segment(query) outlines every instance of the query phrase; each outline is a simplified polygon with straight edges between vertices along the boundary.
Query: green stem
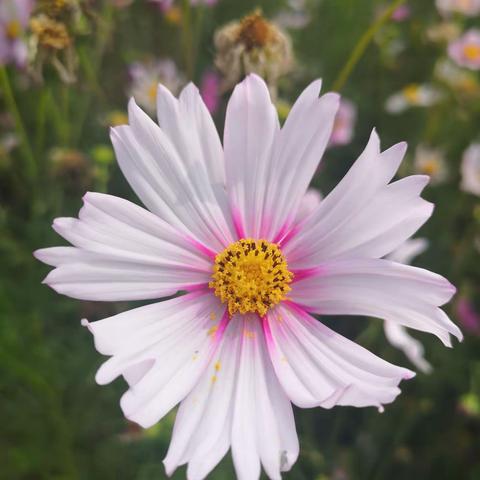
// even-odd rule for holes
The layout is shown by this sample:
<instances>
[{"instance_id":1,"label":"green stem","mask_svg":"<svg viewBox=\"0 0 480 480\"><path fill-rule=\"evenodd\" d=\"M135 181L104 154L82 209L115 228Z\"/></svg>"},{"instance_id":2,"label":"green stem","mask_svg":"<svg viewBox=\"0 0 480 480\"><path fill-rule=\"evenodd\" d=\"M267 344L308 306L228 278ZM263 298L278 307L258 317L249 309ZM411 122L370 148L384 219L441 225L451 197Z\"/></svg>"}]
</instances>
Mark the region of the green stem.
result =
<instances>
[{"instance_id":1,"label":"green stem","mask_svg":"<svg viewBox=\"0 0 480 480\"><path fill-rule=\"evenodd\" d=\"M337 92L341 90L347 81L353 70L363 55L366 49L376 34L381 28L391 17L394 11L406 1L404 0L394 0L391 4L376 20L362 36L351 53L332 86L332 90Z\"/></svg>"},{"instance_id":2,"label":"green stem","mask_svg":"<svg viewBox=\"0 0 480 480\"><path fill-rule=\"evenodd\" d=\"M193 36L191 14L190 0L182 0L182 44L184 52L185 69L189 80L193 80L194 68L194 53Z\"/></svg>"},{"instance_id":3,"label":"green stem","mask_svg":"<svg viewBox=\"0 0 480 480\"><path fill-rule=\"evenodd\" d=\"M35 180L37 175L37 167L35 159L24 124L21 117L10 82L6 67L0 67L0 84L5 100L7 107L14 118L16 129L21 138L21 149L23 150L23 154L25 158L25 168L30 180Z\"/></svg>"},{"instance_id":4,"label":"green stem","mask_svg":"<svg viewBox=\"0 0 480 480\"><path fill-rule=\"evenodd\" d=\"M114 8L107 5L101 17L96 43L96 49L92 61L88 63L89 57L80 53L81 62L86 78L90 84L89 94L84 100L77 116L78 120L75 130L73 134L71 144L76 147L82 136L83 130L94 96L100 92L98 80L95 73L98 72L113 31L114 23Z\"/></svg>"}]
</instances>

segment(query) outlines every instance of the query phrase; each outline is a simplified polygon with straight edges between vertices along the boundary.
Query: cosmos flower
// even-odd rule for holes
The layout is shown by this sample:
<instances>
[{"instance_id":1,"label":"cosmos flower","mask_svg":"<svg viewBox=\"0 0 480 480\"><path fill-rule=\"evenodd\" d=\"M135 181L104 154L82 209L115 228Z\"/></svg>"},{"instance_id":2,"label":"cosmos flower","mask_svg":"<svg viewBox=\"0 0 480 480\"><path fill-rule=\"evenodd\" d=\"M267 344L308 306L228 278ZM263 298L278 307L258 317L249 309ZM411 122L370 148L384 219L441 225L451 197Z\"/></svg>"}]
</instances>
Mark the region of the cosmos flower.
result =
<instances>
[{"instance_id":1,"label":"cosmos flower","mask_svg":"<svg viewBox=\"0 0 480 480\"><path fill-rule=\"evenodd\" d=\"M466 16L477 16L480 12L480 0L436 0L436 4L437 8L443 15L447 15L451 13L460 13Z\"/></svg>"},{"instance_id":2,"label":"cosmos flower","mask_svg":"<svg viewBox=\"0 0 480 480\"><path fill-rule=\"evenodd\" d=\"M463 191L471 193L480 197L480 143L474 143L467 148L463 154L461 166L461 184L460 186Z\"/></svg>"},{"instance_id":3,"label":"cosmos flower","mask_svg":"<svg viewBox=\"0 0 480 480\"><path fill-rule=\"evenodd\" d=\"M332 133L330 140L330 145L337 146L345 145L351 142L353 136L357 112L356 107L351 101L343 99L340 102L339 108L336 116Z\"/></svg>"},{"instance_id":4,"label":"cosmos flower","mask_svg":"<svg viewBox=\"0 0 480 480\"><path fill-rule=\"evenodd\" d=\"M214 39L216 50L215 64L223 76L222 86L224 91L230 89L244 76L250 73L255 73L264 78L268 85L272 96L276 99L276 90L278 79L291 70L293 63L293 55L290 37L278 27L264 18L258 10L252 14L245 17L240 21L231 22L217 31Z\"/></svg>"},{"instance_id":5,"label":"cosmos flower","mask_svg":"<svg viewBox=\"0 0 480 480\"><path fill-rule=\"evenodd\" d=\"M424 145L420 145L415 149L414 168L414 172L427 175L430 177L430 183L433 185L437 185L443 183L448 177L448 171L447 164L443 150L436 148L428 147Z\"/></svg>"},{"instance_id":6,"label":"cosmos flower","mask_svg":"<svg viewBox=\"0 0 480 480\"><path fill-rule=\"evenodd\" d=\"M129 68L129 74L131 78L131 85L128 94L134 97L140 106L144 108L150 113L154 113L156 108L157 85L161 83L167 87L172 93L177 94L185 83L185 79L182 73L179 72L173 60L168 59L154 61L136 62L132 63Z\"/></svg>"},{"instance_id":7,"label":"cosmos flower","mask_svg":"<svg viewBox=\"0 0 480 480\"><path fill-rule=\"evenodd\" d=\"M392 365L322 324L312 314L373 316L433 334L450 346L450 333L461 339L461 332L439 307L449 301L455 289L446 279L429 271L382 259L412 235L431 215L432 205L419 197L429 178L414 175L391 183L406 150L403 142L381 153L378 135L373 131L363 153L338 185L309 215L297 221L297 212L331 134L339 99L332 92L319 97L321 81L314 81L299 97L281 129L266 85L257 75L249 75L233 92L227 107L223 146L197 89L190 83L176 99L164 86L158 86L158 126L131 100L129 107L129 125L113 128L111 136L121 170L148 210L127 201L107 194L87 193L78 218L56 218L53 228L74 246L40 249L35 256L54 268L44 281L56 291L74 298L105 301L157 299L179 293L175 298L147 305L95 322L82 321L93 334L97 351L110 357L98 370L95 380L103 385L122 375L130 386L120 401L126 418L148 428L180 402L170 447L164 462L168 474L186 462L188 479L204 479L230 448L238 479L259 479L261 464L269 478L277 479L295 463L299 450L291 402L300 407L373 406L381 410L400 393L398 383L415 375L410 370Z\"/></svg>"},{"instance_id":8,"label":"cosmos flower","mask_svg":"<svg viewBox=\"0 0 480 480\"><path fill-rule=\"evenodd\" d=\"M2 0L0 3L0 65L4 64L13 63L19 67L23 67L27 60L27 47L24 38L24 32L28 24L29 17L33 7L33 0Z\"/></svg>"},{"instance_id":9,"label":"cosmos flower","mask_svg":"<svg viewBox=\"0 0 480 480\"><path fill-rule=\"evenodd\" d=\"M476 29L471 29L459 38L451 42L448 47L448 53L450 58L459 65L473 70L480 70L480 30Z\"/></svg>"},{"instance_id":10,"label":"cosmos flower","mask_svg":"<svg viewBox=\"0 0 480 480\"><path fill-rule=\"evenodd\" d=\"M421 342L410 335L405 327L394 322L385 321L384 330L387 340L395 347L403 351L406 357L421 371L428 374L432 369L431 364L424 358L424 348ZM415 257L425 251L428 246L428 241L423 238L418 238L407 240L395 250L386 257L389 260L400 263L406 264L410 264Z\"/></svg>"},{"instance_id":11,"label":"cosmos flower","mask_svg":"<svg viewBox=\"0 0 480 480\"><path fill-rule=\"evenodd\" d=\"M428 107L434 105L441 99L441 94L436 88L428 84L409 84L400 91L390 96L387 100L385 106L386 111L390 113L397 114L402 113L412 107Z\"/></svg>"}]
</instances>

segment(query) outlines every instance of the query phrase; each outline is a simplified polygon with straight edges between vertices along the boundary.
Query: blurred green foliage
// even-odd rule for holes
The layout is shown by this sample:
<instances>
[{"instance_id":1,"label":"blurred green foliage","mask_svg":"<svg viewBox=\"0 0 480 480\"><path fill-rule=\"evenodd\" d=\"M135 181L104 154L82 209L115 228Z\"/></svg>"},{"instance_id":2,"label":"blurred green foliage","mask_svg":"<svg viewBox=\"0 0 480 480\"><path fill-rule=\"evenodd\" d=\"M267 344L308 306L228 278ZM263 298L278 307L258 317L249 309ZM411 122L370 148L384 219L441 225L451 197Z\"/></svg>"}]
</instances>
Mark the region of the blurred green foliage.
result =
<instances>
[{"instance_id":1,"label":"blurred green foliage","mask_svg":"<svg viewBox=\"0 0 480 480\"><path fill-rule=\"evenodd\" d=\"M126 309L131 305L81 302L62 297L40 283L49 269L33 259L31 251L60 242L49 226L55 216L76 216L85 189L104 191L137 201L114 163L108 136L108 114L126 109L127 65L149 56L174 58L196 83L214 61L213 34L218 27L259 7L271 18L287 4L283 1L220 0L217 7L190 9L193 58L185 54L185 28L170 21L147 1L139 0L121 10L106 0L84 2L83 26L73 45L78 57L77 82L68 85L62 82L53 68L45 65L43 83L34 83L12 67L2 68L0 112L10 112L11 130L20 137L20 146L0 156L0 478L9 480L50 479L132 479L145 480L166 478L161 462L168 445L174 414L170 414L160 425L143 433L124 420L117 402L125 386L121 379L106 387L96 386L93 376L102 359L95 353L89 333L79 325L82 317L98 319ZM405 138L413 148L422 141L446 150L450 174L445 184L427 188L425 196L436 204L436 213L419 234L430 239L430 248L416 263L447 276L462 293L474 299L479 291L478 235L480 231L479 199L458 190L461 152L479 135L480 95L469 96L434 79L434 66L445 54L445 43L428 41L426 31L442 21L432 2L411 2L411 17L400 23L388 21L373 39L341 92L358 106L358 121L353 142L347 146L329 150L314 183L325 193L331 189L361 151L372 127L378 127L384 148ZM393 479L480 479L480 337L467 333L464 343L448 351L435 339L419 334L435 371L402 384L403 394L381 414L372 409L338 408L295 411L302 452L298 462L285 478L298 480ZM312 0L306 3L311 20L304 28L291 31L297 68L279 84L280 98L292 101L303 87L315 77L323 77L326 90L331 87L357 42L373 23L383 3L373 0ZM380 320L326 318L328 324L393 363L409 366L408 361L385 341ZM429 108L413 108L395 117L384 110L385 99L411 82L437 82L445 101ZM209 477L218 480L234 478L229 457ZM52 168L52 150L61 148L60 160L69 157L65 170ZM462 29L479 21L454 17ZM221 131L224 104L215 117ZM412 172L412 157L408 158L403 173ZM391 54L392 43L402 46L397 53ZM184 11L189 2L179 2ZM184 478L184 470L173 477Z\"/></svg>"}]
</instances>

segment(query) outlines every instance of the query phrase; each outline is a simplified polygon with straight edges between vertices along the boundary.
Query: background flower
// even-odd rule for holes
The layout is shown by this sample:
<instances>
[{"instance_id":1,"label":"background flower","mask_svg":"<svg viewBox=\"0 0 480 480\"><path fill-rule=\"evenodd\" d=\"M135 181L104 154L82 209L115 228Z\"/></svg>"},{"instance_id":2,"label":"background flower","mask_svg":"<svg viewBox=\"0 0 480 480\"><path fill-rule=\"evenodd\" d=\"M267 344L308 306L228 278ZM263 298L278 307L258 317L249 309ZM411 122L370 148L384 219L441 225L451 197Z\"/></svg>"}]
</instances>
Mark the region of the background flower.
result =
<instances>
[{"instance_id":1,"label":"background flower","mask_svg":"<svg viewBox=\"0 0 480 480\"><path fill-rule=\"evenodd\" d=\"M448 53L451 59L461 66L474 70L480 70L480 30L470 29L461 37L451 42L448 47Z\"/></svg>"}]
</instances>

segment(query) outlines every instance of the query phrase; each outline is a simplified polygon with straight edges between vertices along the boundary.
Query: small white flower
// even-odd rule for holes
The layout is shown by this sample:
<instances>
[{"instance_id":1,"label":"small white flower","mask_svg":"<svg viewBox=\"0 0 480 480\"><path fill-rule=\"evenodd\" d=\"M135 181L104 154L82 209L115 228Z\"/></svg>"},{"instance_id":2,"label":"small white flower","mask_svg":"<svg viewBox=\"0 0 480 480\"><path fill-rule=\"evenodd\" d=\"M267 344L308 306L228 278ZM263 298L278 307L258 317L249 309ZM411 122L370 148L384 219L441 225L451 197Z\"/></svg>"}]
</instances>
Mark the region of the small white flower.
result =
<instances>
[{"instance_id":1,"label":"small white flower","mask_svg":"<svg viewBox=\"0 0 480 480\"><path fill-rule=\"evenodd\" d=\"M398 114L403 112L409 108L414 107L428 107L437 103L441 98L440 92L433 86L426 84L412 84L408 85L400 91L390 96L386 101L385 108L389 113Z\"/></svg>"},{"instance_id":2,"label":"small white flower","mask_svg":"<svg viewBox=\"0 0 480 480\"><path fill-rule=\"evenodd\" d=\"M431 365L424 357L424 348L421 342L410 335L404 326L391 322L385 322L384 327L384 332L389 342L395 347L403 351L407 358L421 371L428 374L432 369ZM410 264L414 258L424 252L428 247L428 240L421 238L411 239L406 241L385 258L399 263Z\"/></svg>"},{"instance_id":3,"label":"small white flower","mask_svg":"<svg viewBox=\"0 0 480 480\"><path fill-rule=\"evenodd\" d=\"M461 167L461 188L463 191L471 193L480 197L480 143L474 143L466 149L463 155Z\"/></svg>"},{"instance_id":4,"label":"small white flower","mask_svg":"<svg viewBox=\"0 0 480 480\"><path fill-rule=\"evenodd\" d=\"M430 177L432 185L438 185L445 181L448 177L448 168L444 152L441 149L428 147L424 145L420 145L416 148L414 162L414 172L427 175Z\"/></svg>"},{"instance_id":5,"label":"small white flower","mask_svg":"<svg viewBox=\"0 0 480 480\"><path fill-rule=\"evenodd\" d=\"M134 97L140 105L150 113L154 113L156 109L157 84L161 83L167 87L173 94L178 94L180 90L185 84L185 79L182 73L179 72L173 60L169 59L160 60L141 62L136 62L130 65L129 72L131 79L131 86L129 90L129 96Z\"/></svg>"},{"instance_id":6,"label":"small white flower","mask_svg":"<svg viewBox=\"0 0 480 480\"><path fill-rule=\"evenodd\" d=\"M436 4L437 8L443 15L447 15L453 13L460 13L466 16L477 16L480 12L480 0L436 0Z\"/></svg>"}]
</instances>

